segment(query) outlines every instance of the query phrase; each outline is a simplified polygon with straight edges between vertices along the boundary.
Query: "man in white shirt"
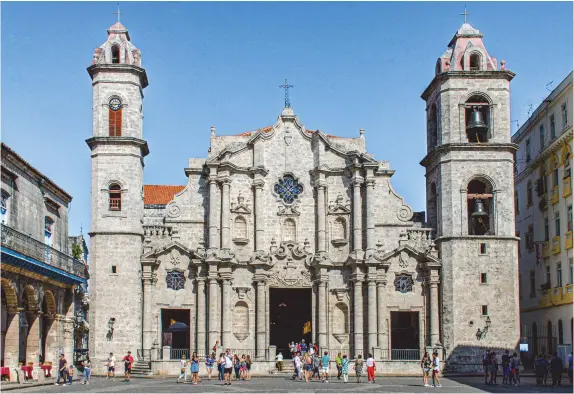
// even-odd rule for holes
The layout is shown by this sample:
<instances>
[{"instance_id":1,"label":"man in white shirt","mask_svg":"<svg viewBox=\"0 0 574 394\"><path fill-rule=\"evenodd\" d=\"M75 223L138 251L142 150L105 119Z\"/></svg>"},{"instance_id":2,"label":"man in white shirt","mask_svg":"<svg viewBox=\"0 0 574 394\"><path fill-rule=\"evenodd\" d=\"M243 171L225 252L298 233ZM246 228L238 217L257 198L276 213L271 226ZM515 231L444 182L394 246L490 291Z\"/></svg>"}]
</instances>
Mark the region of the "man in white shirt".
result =
<instances>
[{"instance_id":1,"label":"man in white shirt","mask_svg":"<svg viewBox=\"0 0 574 394\"><path fill-rule=\"evenodd\" d=\"M225 355L225 362L224 367L225 381L224 385L231 385L231 379L233 367L233 360L229 349L227 349Z\"/></svg>"},{"instance_id":2,"label":"man in white shirt","mask_svg":"<svg viewBox=\"0 0 574 394\"><path fill-rule=\"evenodd\" d=\"M301 360L299 356L299 355L298 351L295 355L293 360L295 371L294 370L293 380L297 378L300 380L302 379L301 376Z\"/></svg>"}]
</instances>

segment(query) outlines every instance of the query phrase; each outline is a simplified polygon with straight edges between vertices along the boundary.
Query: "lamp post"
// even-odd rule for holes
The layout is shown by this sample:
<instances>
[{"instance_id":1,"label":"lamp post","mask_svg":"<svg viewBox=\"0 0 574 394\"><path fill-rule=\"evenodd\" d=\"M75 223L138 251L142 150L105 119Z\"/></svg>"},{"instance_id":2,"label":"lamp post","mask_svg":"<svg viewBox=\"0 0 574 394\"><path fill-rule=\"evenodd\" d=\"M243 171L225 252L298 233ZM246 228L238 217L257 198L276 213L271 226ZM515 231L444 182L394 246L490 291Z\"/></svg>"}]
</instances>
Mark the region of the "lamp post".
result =
<instances>
[{"instance_id":1,"label":"lamp post","mask_svg":"<svg viewBox=\"0 0 574 394\"><path fill-rule=\"evenodd\" d=\"M485 327L481 330L482 329L478 328L476 335L477 340L480 340L486 337L487 334L492 322L489 316L488 316L485 322Z\"/></svg>"},{"instance_id":2,"label":"lamp post","mask_svg":"<svg viewBox=\"0 0 574 394\"><path fill-rule=\"evenodd\" d=\"M108 341L112 340L113 338L114 326L116 319L113 317L111 317L108 322L108 326L109 330L108 329L107 337Z\"/></svg>"}]
</instances>

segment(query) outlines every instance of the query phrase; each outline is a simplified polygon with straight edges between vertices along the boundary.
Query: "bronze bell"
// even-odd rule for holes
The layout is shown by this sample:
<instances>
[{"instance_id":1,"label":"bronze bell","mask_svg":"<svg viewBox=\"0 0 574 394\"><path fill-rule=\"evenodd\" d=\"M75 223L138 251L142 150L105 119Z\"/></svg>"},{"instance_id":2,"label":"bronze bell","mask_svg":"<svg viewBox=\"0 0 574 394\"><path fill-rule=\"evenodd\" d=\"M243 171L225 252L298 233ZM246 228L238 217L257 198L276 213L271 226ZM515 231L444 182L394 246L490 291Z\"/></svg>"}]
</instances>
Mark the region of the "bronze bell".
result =
<instances>
[{"instance_id":1,"label":"bronze bell","mask_svg":"<svg viewBox=\"0 0 574 394\"><path fill-rule=\"evenodd\" d=\"M485 122L484 121L482 113L476 108L475 107L473 111L471 114L469 122L468 122L466 127L468 132L477 132L475 133L485 132L488 128Z\"/></svg>"},{"instance_id":2,"label":"bronze bell","mask_svg":"<svg viewBox=\"0 0 574 394\"><path fill-rule=\"evenodd\" d=\"M475 212L472 213L472 217L477 219L481 219L483 217L488 216L488 215L484 209L484 205L481 199L476 199L475 202Z\"/></svg>"}]
</instances>

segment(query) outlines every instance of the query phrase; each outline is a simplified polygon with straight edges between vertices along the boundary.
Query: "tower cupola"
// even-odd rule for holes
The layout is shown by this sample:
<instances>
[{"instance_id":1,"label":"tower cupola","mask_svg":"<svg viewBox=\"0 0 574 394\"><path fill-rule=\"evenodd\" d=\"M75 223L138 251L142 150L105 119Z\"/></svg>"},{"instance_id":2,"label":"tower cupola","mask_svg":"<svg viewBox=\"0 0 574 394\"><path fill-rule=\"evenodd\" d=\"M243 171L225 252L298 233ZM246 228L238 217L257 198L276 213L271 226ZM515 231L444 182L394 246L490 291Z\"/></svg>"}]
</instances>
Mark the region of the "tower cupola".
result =
<instances>
[{"instance_id":1,"label":"tower cupola","mask_svg":"<svg viewBox=\"0 0 574 394\"><path fill-rule=\"evenodd\" d=\"M95 49L93 57L92 64L124 64L133 65L141 67L141 52L131 43L129 34L127 29L118 21L107 30L108 36L107 40L99 47Z\"/></svg>"}]
</instances>

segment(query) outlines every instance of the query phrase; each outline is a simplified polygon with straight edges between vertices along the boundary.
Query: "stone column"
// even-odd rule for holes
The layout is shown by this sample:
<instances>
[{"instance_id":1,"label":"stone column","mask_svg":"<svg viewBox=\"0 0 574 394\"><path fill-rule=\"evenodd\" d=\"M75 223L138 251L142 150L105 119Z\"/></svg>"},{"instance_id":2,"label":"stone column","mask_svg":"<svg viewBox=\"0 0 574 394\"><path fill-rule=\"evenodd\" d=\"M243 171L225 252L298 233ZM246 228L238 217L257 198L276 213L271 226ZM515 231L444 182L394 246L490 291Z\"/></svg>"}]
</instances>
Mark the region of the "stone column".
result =
<instances>
[{"instance_id":1,"label":"stone column","mask_svg":"<svg viewBox=\"0 0 574 394\"><path fill-rule=\"evenodd\" d=\"M209 321L208 344L208 348L211 349L211 348L219 338L218 332L217 321L217 313L218 305L217 298L218 288L218 284L216 279L212 277L208 279L209 283Z\"/></svg>"},{"instance_id":2,"label":"stone column","mask_svg":"<svg viewBox=\"0 0 574 394\"><path fill-rule=\"evenodd\" d=\"M376 251L375 230L375 226L374 222L375 214L374 210L375 204L374 205L375 195L375 183L374 179L370 179L366 181L366 205L367 209L366 224L366 246L367 252L373 253Z\"/></svg>"},{"instance_id":3,"label":"stone column","mask_svg":"<svg viewBox=\"0 0 574 394\"><path fill-rule=\"evenodd\" d=\"M264 226L263 219L264 205L262 196L262 192L264 184L263 180L256 180L253 184L255 191L254 203L255 205L254 209L255 211L255 251L259 251L263 252L264 248L263 242Z\"/></svg>"},{"instance_id":4,"label":"stone column","mask_svg":"<svg viewBox=\"0 0 574 394\"><path fill-rule=\"evenodd\" d=\"M385 330L386 313L385 296L384 294L386 282L382 281L379 281L376 283L377 287L377 301L378 306L377 321L377 328L378 334L377 338L378 346L382 349L388 349L386 338L387 338L387 334Z\"/></svg>"},{"instance_id":5,"label":"stone column","mask_svg":"<svg viewBox=\"0 0 574 394\"><path fill-rule=\"evenodd\" d=\"M318 341L320 349L327 347L327 323L326 308L327 294L326 290L327 282L324 280L320 280L317 282L318 292Z\"/></svg>"},{"instance_id":6,"label":"stone column","mask_svg":"<svg viewBox=\"0 0 574 394\"><path fill-rule=\"evenodd\" d=\"M209 185L209 225L208 230L209 246L208 244L209 249L218 249L219 247L218 231L217 204L218 206L217 197L217 191L216 168L210 168L210 174L208 179Z\"/></svg>"},{"instance_id":7,"label":"stone column","mask_svg":"<svg viewBox=\"0 0 574 394\"><path fill-rule=\"evenodd\" d=\"M206 348L206 307L205 284L205 279L200 277L196 279L197 287L197 313L196 317L197 325L197 349L200 355L202 351L206 354L205 352L209 347Z\"/></svg>"},{"instance_id":8,"label":"stone column","mask_svg":"<svg viewBox=\"0 0 574 394\"><path fill-rule=\"evenodd\" d=\"M373 348L377 347L377 311L377 304L376 283L374 279L368 278L368 312L367 316L368 326L368 351L373 353Z\"/></svg>"},{"instance_id":9,"label":"stone column","mask_svg":"<svg viewBox=\"0 0 574 394\"><path fill-rule=\"evenodd\" d=\"M259 280L255 283L257 287L256 294L257 309L256 314L256 354L258 359L263 359L265 354L266 330L266 310L265 299L266 301L265 292L265 283L263 280Z\"/></svg>"},{"instance_id":10,"label":"stone column","mask_svg":"<svg viewBox=\"0 0 574 394\"><path fill-rule=\"evenodd\" d=\"M362 251L362 214L361 193L361 189L362 179L356 177L353 181L353 251Z\"/></svg>"},{"instance_id":11,"label":"stone column","mask_svg":"<svg viewBox=\"0 0 574 394\"><path fill-rule=\"evenodd\" d=\"M363 350L364 352L363 341L363 305L362 284L362 280L357 278L354 281L354 295L353 299L354 303L354 348L355 354L351 357L355 357L359 354L362 354L364 358Z\"/></svg>"},{"instance_id":12,"label":"stone column","mask_svg":"<svg viewBox=\"0 0 574 394\"><path fill-rule=\"evenodd\" d=\"M326 252L326 230L325 207L325 202L326 182L323 180L319 180L317 183L317 233L318 237L317 252ZM323 174L320 175L322 178Z\"/></svg>"},{"instance_id":13,"label":"stone column","mask_svg":"<svg viewBox=\"0 0 574 394\"><path fill-rule=\"evenodd\" d=\"M439 311L438 286L438 281L439 283L438 275L436 276L432 275L430 280L429 287L430 318L430 336L431 346L440 345Z\"/></svg>"},{"instance_id":14,"label":"stone column","mask_svg":"<svg viewBox=\"0 0 574 394\"><path fill-rule=\"evenodd\" d=\"M152 290L154 281L151 272L145 272L142 279L143 289L143 315L142 320L143 342L143 349L152 349L153 337L154 332L152 328ZM144 269L148 267L144 267Z\"/></svg>"},{"instance_id":15,"label":"stone column","mask_svg":"<svg viewBox=\"0 0 574 394\"><path fill-rule=\"evenodd\" d=\"M231 282L230 278L226 278L222 280L222 294L223 298L222 303L222 346L226 348L230 347L231 339Z\"/></svg>"},{"instance_id":16,"label":"stone column","mask_svg":"<svg viewBox=\"0 0 574 394\"><path fill-rule=\"evenodd\" d=\"M4 349L4 366L14 368L18 366L19 356L20 334L20 314L25 312L8 312L7 317Z\"/></svg>"},{"instance_id":17,"label":"stone column","mask_svg":"<svg viewBox=\"0 0 574 394\"><path fill-rule=\"evenodd\" d=\"M221 219L221 247L224 249L230 249L231 242L230 219L230 178L226 178L222 180L222 196Z\"/></svg>"},{"instance_id":18,"label":"stone column","mask_svg":"<svg viewBox=\"0 0 574 394\"><path fill-rule=\"evenodd\" d=\"M33 362L37 366L39 361L40 333L40 322L41 316L38 315L37 312L27 312L28 331L26 339L26 362Z\"/></svg>"}]
</instances>

